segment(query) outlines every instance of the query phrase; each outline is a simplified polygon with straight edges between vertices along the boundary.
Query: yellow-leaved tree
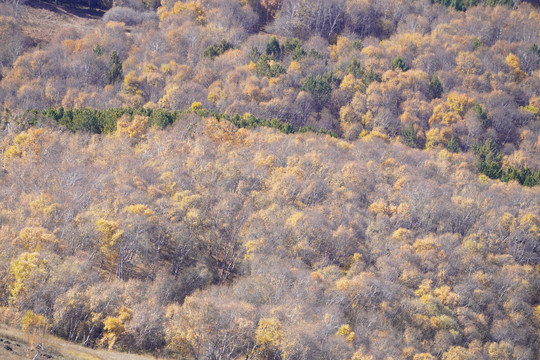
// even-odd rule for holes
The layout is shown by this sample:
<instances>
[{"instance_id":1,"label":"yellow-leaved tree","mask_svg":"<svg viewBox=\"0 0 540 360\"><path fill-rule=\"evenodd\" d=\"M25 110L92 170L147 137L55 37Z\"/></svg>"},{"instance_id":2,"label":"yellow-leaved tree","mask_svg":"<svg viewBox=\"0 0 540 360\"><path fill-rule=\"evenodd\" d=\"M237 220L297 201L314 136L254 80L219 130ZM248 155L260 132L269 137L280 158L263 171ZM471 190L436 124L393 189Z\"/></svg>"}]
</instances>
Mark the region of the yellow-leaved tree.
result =
<instances>
[{"instance_id":1,"label":"yellow-leaved tree","mask_svg":"<svg viewBox=\"0 0 540 360\"><path fill-rule=\"evenodd\" d=\"M349 324L344 324L337 330L336 335L344 337L347 341L353 342L355 340L356 336L354 331L352 331Z\"/></svg>"},{"instance_id":2,"label":"yellow-leaved tree","mask_svg":"<svg viewBox=\"0 0 540 360\"><path fill-rule=\"evenodd\" d=\"M511 53L505 59L506 63L510 68L513 74L513 77L515 81L520 81L524 79L527 75L524 71L522 71L520 67L521 63L519 58L515 55Z\"/></svg>"},{"instance_id":3,"label":"yellow-leaved tree","mask_svg":"<svg viewBox=\"0 0 540 360\"><path fill-rule=\"evenodd\" d=\"M421 353L419 354L415 354L413 358L413 360L436 360L436 357L428 353Z\"/></svg>"},{"instance_id":4,"label":"yellow-leaved tree","mask_svg":"<svg viewBox=\"0 0 540 360\"><path fill-rule=\"evenodd\" d=\"M117 135L127 135L135 144L145 139L148 129L148 118L144 116L140 115L135 115L131 121L129 115L125 114L117 121Z\"/></svg>"},{"instance_id":5,"label":"yellow-leaved tree","mask_svg":"<svg viewBox=\"0 0 540 360\"><path fill-rule=\"evenodd\" d=\"M32 310L28 310L21 320L21 325L22 329L30 335L29 345L33 345L39 339L39 345L42 344L45 333L49 327L49 323L48 319L44 316L39 314L35 314Z\"/></svg>"},{"instance_id":6,"label":"yellow-leaved tree","mask_svg":"<svg viewBox=\"0 0 540 360\"><path fill-rule=\"evenodd\" d=\"M112 349L115 344L121 337L126 331L125 324L131 319L132 313L131 309L123 306L118 310L118 315L114 317L110 316L106 317L104 321L104 332L103 336L100 340L99 343L104 346L108 346L109 349Z\"/></svg>"},{"instance_id":7,"label":"yellow-leaved tree","mask_svg":"<svg viewBox=\"0 0 540 360\"><path fill-rule=\"evenodd\" d=\"M259 353L261 354L261 358L273 358L273 355L277 355L280 351L279 349L283 339L282 325L279 319L273 318L261 318L259 322L256 332L255 337L256 342L259 347Z\"/></svg>"},{"instance_id":8,"label":"yellow-leaved tree","mask_svg":"<svg viewBox=\"0 0 540 360\"><path fill-rule=\"evenodd\" d=\"M122 241L124 237L124 231L119 228L118 222L104 219L99 219L97 222L97 229L102 235L99 242L99 248L103 257L104 267L109 269L112 274L112 269L116 264L116 277L122 279L124 275L124 268L125 264L129 259L123 253Z\"/></svg>"},{"instance_id":9,"label":"yellow-leaved tree","mask_svg":"<svg viewBox=\"0 0 540 360\"><path fill-rule=\"evenodd\" d=\"M26 227L21 230L18 237L12 243L20 246L29 251L34 252L39 251L46 247L52 246L58 243L58 240L55 235L46 229L42 227Z\"/></svg>"},{"instance_id":10,"label":"yellow-leaved tree","mask_svg":"<svg viewBox=\"0 0 540 360\"><path fill-rule=\"evenodd\" d=\"M9 289L11 295L9 300L12 305L24 305L24 299L28 289L35 286L44 280L47 274L47 261L41 257L40 252L23 252L12 262L10 272L12 279Z\"/></svg>"},{"instance_id":11,"label":"yellow-leaved tree","mask_svg":"<svg viewBox=\"0 0 540 360\"><path fill-rule=\"evenodd\" d=\"M4 153L4 166L7 166L13 158L36 159L40 157L46 148L48 142L52 138L50 133L43 129L30 128L29 130L19 133L13 140L13 145L7 147Z\"/></svg>"}]
</instances>

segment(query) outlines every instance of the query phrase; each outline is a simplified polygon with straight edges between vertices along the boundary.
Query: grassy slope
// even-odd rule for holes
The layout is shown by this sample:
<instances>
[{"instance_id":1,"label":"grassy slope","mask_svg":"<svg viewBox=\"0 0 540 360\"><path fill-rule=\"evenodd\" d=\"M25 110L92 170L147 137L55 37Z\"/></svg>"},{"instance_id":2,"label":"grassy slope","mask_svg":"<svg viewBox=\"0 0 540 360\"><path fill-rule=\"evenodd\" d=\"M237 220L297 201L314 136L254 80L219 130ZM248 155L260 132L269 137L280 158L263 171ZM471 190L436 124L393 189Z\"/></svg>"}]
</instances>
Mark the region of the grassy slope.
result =
<instances>
[{"instance_id":1,"label":"grassy slope","mask_svg":"<svg viewBox=\"0 0 540 360\"><path fill-rule=\"evenodd\" d=\"M26 35L30 37L35 43L49 42L55 34L61 31L88 31L93 29L103 13L99 11L91 9L79 9L66 7L56 6L54 4L31 0L21 7L19 18L19 23L22 27Z\"/></svg>"},{"instance_id":2,"label":"grassy slope","mask_svg":"<svg viewBox=\"0 0 540 360\"><path fill-rule=\"evenodd\" d=\"M103 350L96 350L88 348L68 342L53 336L45 336L43 343L44 350L41 353L35 360L53 359L62 360L80 360L141 360L156 359L154 357L135 355ZM32 359L37 352L29 345L30 337L27 333L20 330L8 327L0 323L0 359L5 360L15 360ZM13 350L7 350L8 347Z\"/></svg>"}]
</instances>

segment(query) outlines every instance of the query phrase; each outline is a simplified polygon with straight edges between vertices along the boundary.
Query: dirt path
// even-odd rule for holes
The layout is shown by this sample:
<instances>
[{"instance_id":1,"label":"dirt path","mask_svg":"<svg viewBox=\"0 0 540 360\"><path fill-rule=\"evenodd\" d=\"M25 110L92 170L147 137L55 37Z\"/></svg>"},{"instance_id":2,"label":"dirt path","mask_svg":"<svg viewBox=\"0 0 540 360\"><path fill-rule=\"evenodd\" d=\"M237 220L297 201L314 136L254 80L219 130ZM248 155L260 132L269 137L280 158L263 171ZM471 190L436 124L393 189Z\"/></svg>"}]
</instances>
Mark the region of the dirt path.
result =
<instances>
[{"instance_id":1,"label":"dirt path","mask_svg":"<svg viewBox=\"0 0 540 360\"><path fill-rule=\"evenodd\" d=\"M87 10L56 6L54 4L36 1L29 1L21 8L19 18L20 24L23 28L24 32L36 43L50 42L56 33L62 30L84 32L91 31L99 21L103 13L95 10Z\"/></svg>"}]
</instances>

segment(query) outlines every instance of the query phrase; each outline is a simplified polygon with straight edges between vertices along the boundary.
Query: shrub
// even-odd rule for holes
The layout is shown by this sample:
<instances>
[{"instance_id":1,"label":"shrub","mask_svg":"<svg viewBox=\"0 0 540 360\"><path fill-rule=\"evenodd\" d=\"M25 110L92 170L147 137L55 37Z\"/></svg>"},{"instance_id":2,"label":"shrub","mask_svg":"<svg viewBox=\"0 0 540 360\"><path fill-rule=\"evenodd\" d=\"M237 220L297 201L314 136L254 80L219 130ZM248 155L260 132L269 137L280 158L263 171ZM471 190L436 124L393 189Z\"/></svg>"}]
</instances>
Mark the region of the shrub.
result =
<instances>
[{"instance_id":1,"label":"shrub","mask_svg":"<svg viewBox=\"0 0 540 360\"><path fill-rule=\"evenodd\" d=\"M104 23L111 21L122 22L129 26L137 25L147 21L157 20L156 14L152 11L144 12L139 12L131 8L123 7L114 7L105 13L102 19Z\"/></svg>"}]
</instances>

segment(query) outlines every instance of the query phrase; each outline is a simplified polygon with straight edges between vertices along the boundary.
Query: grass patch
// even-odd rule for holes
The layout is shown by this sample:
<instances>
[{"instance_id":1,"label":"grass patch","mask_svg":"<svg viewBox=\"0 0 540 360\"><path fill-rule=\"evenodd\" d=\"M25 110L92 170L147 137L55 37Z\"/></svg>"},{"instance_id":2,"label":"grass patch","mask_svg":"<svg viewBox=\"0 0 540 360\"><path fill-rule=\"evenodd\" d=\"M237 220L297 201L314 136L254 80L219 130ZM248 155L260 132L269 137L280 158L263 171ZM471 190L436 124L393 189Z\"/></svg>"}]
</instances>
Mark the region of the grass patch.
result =
<instances>
[{"instance_id":1,"label":"grass patch","mask_svg":"<svg viewBox=\"0 0 540 360\"><path fill-rule=\"evenodd\" d=\"M69 342L57 337L50 335L46 335L43 339L43 346L46 354L52 354L54 359L61 360L143 360L156 359L155 356L140 355L111 351L103 349L95 349L87 348L77 344ZM29 334L19 329L0 324L0 339L9 339L9 345L14 351L6 351L4 342L0 343L0 358L4 360L18 360L27 359L29 353L35 354L35 352L29 344L31 339Z\"/></svg>"}]
</instances>

